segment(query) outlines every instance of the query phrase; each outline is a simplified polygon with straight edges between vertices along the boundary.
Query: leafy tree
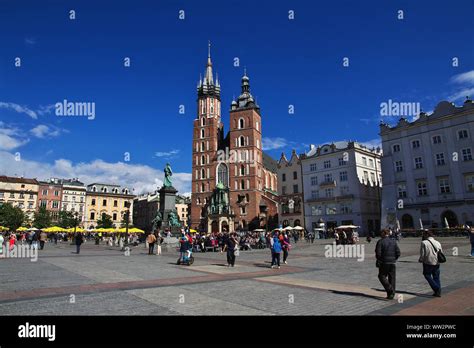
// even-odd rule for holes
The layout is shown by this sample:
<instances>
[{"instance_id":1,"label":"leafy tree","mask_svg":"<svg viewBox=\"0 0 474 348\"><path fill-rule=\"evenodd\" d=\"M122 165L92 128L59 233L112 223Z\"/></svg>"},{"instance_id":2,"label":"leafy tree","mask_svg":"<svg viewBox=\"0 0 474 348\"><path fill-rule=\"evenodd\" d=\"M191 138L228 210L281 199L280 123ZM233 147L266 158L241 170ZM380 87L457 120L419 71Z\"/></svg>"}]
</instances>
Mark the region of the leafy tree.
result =
<instances>
[{"instance_id":1,"label":"leafy tree","mask_svg":"<svg viewBox=\"0 0 474 348\"><path fill-rule=\"evenodd\" d=\"M50 212L45 208L47 207L40 207L38 211L34 213L34 219L33 226L40 229L50 227L52 223L52 220Z\"/></svg>"},{"instance_id":2,"label":"leafy tree","mask_svg":"<svg viewBox=\"0 0 474 348\"><path fill-rule=\"evenodd\" d=\"M63 228L67 228L74 227L75 223L75 218L72 212L68 211L60 211L58 217L58 226Z\"/></svg>"},{"instance_id":3,"label":"leafy tree","mask_svg":"<svg viewBox=\"0 0 474 348\"><path fill-rule=\"evenodd\" d=\"M97 227L100 228L111 228L113 227L113 223L112 218L111 216L105 213L104 213L100 216L102 217L98 220L97 221Z\"/></svg>"},{"instance_id":4,"label":"leafy tree","mask_svg":"<svg viewBox=\"0 0 474 348\"><path fill-rule=\"evenodd\" d=\"M127 227L126 226L127 220L127 213L124 213L122 217L121 224L120 226L123 228ZM130 214L128 214L128 225L130 229L132 226L130 219Z\"/></svg>"},{"instance_id":5,"label":"leafy tree","mask_svg":"<svg viewBox=\"0 0 474 348\"><path fill-rule=\"evenodd\" d=\"M0 225L7 227L11 230L14 231L20 227L24 223L25 219L25 215L22 210L18 207L14 207L9 203L5 203L0 206Z\"/></svg>"}]
</instances>

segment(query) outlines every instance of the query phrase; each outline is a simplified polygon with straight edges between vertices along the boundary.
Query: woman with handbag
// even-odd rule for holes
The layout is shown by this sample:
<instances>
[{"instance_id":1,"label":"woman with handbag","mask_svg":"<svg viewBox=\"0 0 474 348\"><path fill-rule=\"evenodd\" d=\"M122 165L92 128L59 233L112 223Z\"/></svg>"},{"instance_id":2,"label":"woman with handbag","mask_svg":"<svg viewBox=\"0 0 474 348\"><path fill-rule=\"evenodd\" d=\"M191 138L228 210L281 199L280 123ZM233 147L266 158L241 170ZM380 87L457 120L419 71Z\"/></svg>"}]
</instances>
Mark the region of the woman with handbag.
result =
<instances>
[{"instance_id":1,"label":"woman with handbag","mask_svg":"<svg viewBox=\"0 0 474 348\"><path fill-rule=\"evenodd\" d=\"M440 243L433 238L433 234L431 231L425 230L422 236L422 240L420 250L420 256L419 260L423 265L423 274L425 278L434 292L433 296L437 297L441 297L440 267L440 263L446 262L446 258L442 252L442 247Z\"/></svg>"}]
</instances>

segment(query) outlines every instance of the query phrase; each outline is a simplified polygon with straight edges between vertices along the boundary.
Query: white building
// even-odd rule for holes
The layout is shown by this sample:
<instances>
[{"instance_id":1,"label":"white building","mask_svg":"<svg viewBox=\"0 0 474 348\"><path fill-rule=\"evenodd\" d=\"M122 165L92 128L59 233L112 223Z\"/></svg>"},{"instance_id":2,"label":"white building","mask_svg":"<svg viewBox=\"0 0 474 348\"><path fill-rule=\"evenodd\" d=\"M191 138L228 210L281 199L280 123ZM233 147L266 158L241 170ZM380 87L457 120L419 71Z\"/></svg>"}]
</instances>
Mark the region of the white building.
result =
<instances>
[{"instance_id":1,"label":"white building","mask_svg":"<svg viewBox=\"0 0 474 348\"><path fill-rule=\"evenodd\" d=\"M76 178L71 179L62 179L57 181L62 184L63 189L62 193L61 210L64 211L69 211L73 213L73 214L77 213L77 220L79 225L83 225L85 218L86 192L86 186Z\"/></svg>"},{"instance_id":2,"label":"white building","mask_svg":"<svg viewBox=\"0 0 474 348\"><path fill-rule=\"evenodd\" d=\"M310 151L301 157L303 178L305 223L307 231L318 227L318 220L323 219L327 229L342 225L353 224L361 227L361 233L374 232L380 230L380 222L381 180L382 180L380 159L381 155L381 148L370 149L356 142L338 142L316 147L312 144Z\"/></svg>"},{"instance_id":3,"label":"white building","mask_svg":"<svg viewBox=\"0 0 474 348\"><path fill-rule=\"evenodd\" d=\"M424 227L445 227L445 218L450 227L461 224L473 225L474 219L474 111L474 103L467 98L463 106L457 108L454 104L444 101L439 103L432 114L421 113L416 121L410 122L403 118L393 127L381 123L380 128L384 156L382 157L383 183L382 226L395 226L397 218L402 228L421 228L420 219Z\"/></svg>"}]
</instances>

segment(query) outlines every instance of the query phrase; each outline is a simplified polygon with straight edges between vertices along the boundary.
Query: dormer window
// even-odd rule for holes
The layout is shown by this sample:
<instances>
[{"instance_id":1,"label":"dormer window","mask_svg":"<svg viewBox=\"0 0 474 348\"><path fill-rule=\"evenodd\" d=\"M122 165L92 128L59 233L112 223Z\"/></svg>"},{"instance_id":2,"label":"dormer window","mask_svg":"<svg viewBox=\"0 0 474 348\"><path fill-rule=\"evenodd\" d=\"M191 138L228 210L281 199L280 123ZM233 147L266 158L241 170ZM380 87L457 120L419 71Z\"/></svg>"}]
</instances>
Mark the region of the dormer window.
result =
<instances>
[{"instance_id":1,"label":"dormer window","mask_svg":"<svg viewBox=\"0 0 474 348\"><path fill-rule=\"evenodd\" d=\"M92 188L92 192L96 192L97 190L96 186L93 186Z\"/></svg>"}]
</instances>

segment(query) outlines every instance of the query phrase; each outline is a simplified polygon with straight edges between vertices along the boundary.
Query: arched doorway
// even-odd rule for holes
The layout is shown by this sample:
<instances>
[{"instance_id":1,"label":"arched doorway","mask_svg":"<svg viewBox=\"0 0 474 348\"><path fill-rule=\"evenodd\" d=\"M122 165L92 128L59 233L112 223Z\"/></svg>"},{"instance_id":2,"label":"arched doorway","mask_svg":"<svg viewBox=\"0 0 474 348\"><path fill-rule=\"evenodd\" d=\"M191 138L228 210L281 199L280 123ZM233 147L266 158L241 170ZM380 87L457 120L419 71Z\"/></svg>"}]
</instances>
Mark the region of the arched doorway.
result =
<instances>
[{"instance_id":1,"label":"arched doorway","mask_svg":"<svg viewBox=\"0 0 474 348\"><path fill-rule=\"evenodd\" d=\"M449 227L454 227L458 225L458 220L456 215L453 211L449 210L447 210L441 214L441 226L446 227L447 227L446 224L445 220L447 220Z\"/></svg>"},{"instance_id":2,"label":"arched doorway","mask_svg":"<svg viewBox=\"0 0 474 348\"><path fill-rule=\"evenodd\" d=\"M216 233L219 232L219 226L218 222L214 220L213 222L212 220L211 227L211 231L212 233Z\"/></svg>"},{"instance_id":3,"label":"arched doorway","mask_svg":"<svg viewBox=\"0 0 474 348\"><path fill-rule=\"evenodd\" d=\"M414 226L413 217L409 214L405 214L402 216L401 223L401 228L404 229L410 228L414 228Z\"/></svg>"}]
</instances>

